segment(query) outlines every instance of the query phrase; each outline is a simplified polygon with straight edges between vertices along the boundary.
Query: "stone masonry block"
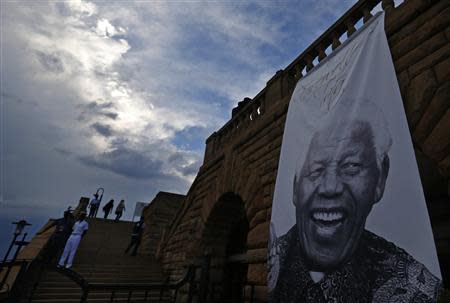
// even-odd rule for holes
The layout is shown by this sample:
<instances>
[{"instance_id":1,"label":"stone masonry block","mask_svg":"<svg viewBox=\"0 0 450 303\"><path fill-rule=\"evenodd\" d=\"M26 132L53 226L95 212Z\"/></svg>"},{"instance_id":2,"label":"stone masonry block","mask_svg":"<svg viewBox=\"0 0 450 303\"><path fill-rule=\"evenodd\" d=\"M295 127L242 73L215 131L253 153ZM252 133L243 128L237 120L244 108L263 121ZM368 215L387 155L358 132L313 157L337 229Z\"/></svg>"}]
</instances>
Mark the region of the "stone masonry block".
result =
<instances>
[{"instance_id":1,"label":"stone masonry block","mask_svg":"<svg viewBox=\"0 0 450 303\"><path fill-rule=\"evenodd\" d=\"M446 28L446 27L450 22L450 7L448 7L441 11L436 15L429 19L423 24L419 26L407 36L403 39L397 43L392 46L391 50L392 56L394 60L400 57L413 49L418 45L429 38L433 35ZM422 20L415 20L411 23L417 23Z\"/></svg>"},{"instance_id":2,"label":"stone masonry block","mask_svg":"<svg viewBox=\"0 0 450 303\"><path fill-rule=\"evenodd\" d=\"M409 75L407 70L404 71L397 75L399 86L402 96L403 99L406 99L407 87L409 86L410 80Z\"/></svg>"},{"instance_id":3,"label":"stone masonry block","mask_svg":"<svg viewBox=\"0 0 450 303\"><path fill-rule=\"evenodd\" d=\"M388 35L398 31L404 26L410 22L417 19L418 15L426 14L427 9L436 1L422 0L409 0L402 3L401 9L395 9L390 11L386 16L386 31Z\"/></svg>"},{"instance_id":4,"label":"stone masonry block","mask_svg":"<svg viewBox=\"0 0 450 303\"><path fill-rule=\"evenodd\" d=\"M266 102L270 107L276 103L281 99L281 77L278 77L266 87L266 91L265 98Z\"/></svg>"},{"instance_id":5,"label":"stone masonry block","mask_svg":"<svg viewBox=\"0 0 450 303\"><path fill-rule=\"evenodd\" d=\"M439 83L442 83L446 81L450 80L450 57L447 58L447 59L435 65L434 69L436 75L436 78Z\"/></svg>"},{"instance_id":6,"label":"stone masonry block","mask_svg":"<svg viewBox=\"0 0 450 303\"><path fill-rule=\"evenodd\" d=\"M269 226L270 222L267 222L260 224L255 227L248 233L247 244L248 248L262 248L267 247L268 240L269 236Z\"/></svg>"},{"instance_id":7,"label":"stone masonry block","mask_svg":"<svg viewBox=\"0 0 450 303\"><path fill-rule=\"evenodd\" d=\"M267 278L267 268L266 263L261 263L259 264L249 264L248 266L247 279L250 283L254 283L262 285L266 284Z\"/></svg>"},{"instance_id":8,"label":"stone masonry block","mask_svg":"<svg viewBox=\"0 0 450 303\"><path fill-rule=\"evenodd\" d=\"M444 1L438 2L428 9L424 11L410 22L404 25L397 31L389 35L389 43L391 47L396 45L400 41L401 41L412 34L420 28L424 24L432 20L444 10L449 7L449 4Z\"/></svg>"},{"instance_id":9,"label":"stone masonry block","mask_svg":"<svg viewBox=\"0 0 450 303\"><path fill-rule=\"evenodd\" d=\"M408 89L407 96L405 103L405 109L408 120L411 128L417 123L428 105L437 87L437 84L434 76L434 72L430 69L412 79Z\"/></svg>"},{"instance_id":10,"label":"stone masonry block","mask_svg":"<svg viewBox=\"0 0 450 303\"><path fill-rule=\"evenodd\" d=\"M429 105L415 128L413 132L413 137L415 142L421 146L425 139L430 134L432 130L442 117L450 106L450 102L449 98L450 94L450 82L438 88L431 101Z\"/></svg>"},{"instance_id":11,"label":"stone masonry block","mask_svg":"<svg viewBox=\"0 0 450 303\"><path fill-rule=\"evenodd\" d=\"M272 208L273 207L271 207L267 209L267 212L266 221L270 221L271 220Z\"/></svg>"},{"instance_id":12,"label":"stone masonry block","mask_svg":"<svg viewBox=\"0 0 450 303\"><path fill-rule=\"evenodd\" d=\"M441 119L424 143L423 150L425 154L434 160L439 161L448 155L450 148L450 109L448 109L445 115Z\"/></svg>"},{"instance_id":13,"label":"stone masonry block","mask_svg":"<svg viewBox=\"0 0 450 303\"><path fill-rule=\"evenodd\" d=\"M245 289L245 298L246 302L259 302L257 303L267 302L268 298L267 297L267 286L263 286L255 285L257 286L253 286L253 290L252 292L251 286L246 286ZM250 301L251 297L250 297L253 292L253 301Z\"/></svg>"},{"instance_id":14,"label":"stone masonry block","mask_svg":"<svg viewBox=\"0 0 450 303\"><path fill-rule=\"evenodd\" d=\"M447 157L440 162L439 163L439 170L441 174L447 177L450 177L450 153ZM450 197L450 191L449 190L449 194ZM450 186L450 180L449 182L449 185ZM448 189L450 190L450 187Z\"/></svg>"},{"instance_id":15,"label":"stone masonry block","mask_svg":"<svg viewBox=\"0 0 450 303\"><path fill-rule=\"evenodd\" d=\"M446 29L444 33L445 33L446 36L448 41L450 41L450 27Z\"/></svg>"},{"instance_id":16,"label":"stone masonry block","mask_svg":"<svg viewBox=\"0 0 450 303\"><path fill-rule=\"evenodd\" d=\"M263 197L261 201L262 201L260 208L261 209L266 209L271 207L272 206L272 202L273 198L272 196L266 196L268 197Z\"/></svg>"},{"instance_id":17,"label":"stone masonry block","mask_svg":"<svg viewBox=\"0 0 450 303\"><path fill-rule=\"evenodd\" d=\"M443 46L448 42L443 32L440 32L429 39L420 44L415 48L396 60L395 61L396 72L400 72L406 69L410 66Z\"/></svg>"},{"instance_id":18,"label":"stone masonry block","mask_svg":"<svg viewBox=\"0 0 450 303\"><path fill-rule=\"evenodd\" d=\"M255 215L251 220L249 226L250 230L251 229L257 225L266 221L267 212L264 208L263 210L258 211Z\"/></svg>"},{"instance_id":19,"label":"stone masonry block","mask_svg":"<svg viewBox=\"0 0 450 303\"><path fill-rule=\"evenodd\" d=\"M446 59L450 56L450 43L446 43L445 45L433 52L428 55L424 58L417 62L411 62L409 68L408 66L408 70L410 77L414 77L423 71L427 69L432 67L438 63Z\"/></svg>"}]
</instances>

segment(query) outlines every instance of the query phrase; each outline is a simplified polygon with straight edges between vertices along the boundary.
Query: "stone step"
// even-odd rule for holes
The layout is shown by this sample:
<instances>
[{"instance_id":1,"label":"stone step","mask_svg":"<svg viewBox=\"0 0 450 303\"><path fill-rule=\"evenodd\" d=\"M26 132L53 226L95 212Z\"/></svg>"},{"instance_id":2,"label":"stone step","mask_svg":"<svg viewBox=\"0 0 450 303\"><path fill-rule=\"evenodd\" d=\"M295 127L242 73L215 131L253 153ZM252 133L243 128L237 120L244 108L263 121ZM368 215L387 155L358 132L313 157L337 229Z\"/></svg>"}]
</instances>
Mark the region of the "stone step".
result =
<instances>
[{"instance_id":1,"label":"stone step","mask_svg":"<svg viewBox=\"0 0 450 303\"><path fill-rule=\"evenodd\" d=\"M88 282L93 283L151 283L160 282L164 281L164 280L156 278L136 279L135 277L129 276L131 277L111 278L92 278L86 279ZM41 282L42 285L70 285L71 283L76 284L75 282L71 281L46 280L46 281Z\"/></svg>"},{"instance_id":2,"label":"stone step","mask_svg":"<svg viewBox=\"0 0 450 303\"><path fill-rule=\"evenodd\" d=\"M135 279L137 283L138 282L144 280L160 280L164 278L164 276L160 274L143 274L139 275L131 273L118 275L104 274L93 273L86 275L82 275L82 277L90 282L94 282L97 280L112 280L131 279ZM61 280L58 276L54 275L55 276L46 276L46 277L41 280L44 280L49 282L56 281L61 281Z\"/></svg>"},{"instance_id":3,"label":"stone step","mask_svg":"<svg viewBox=\"0 0 450 303\"><path fill-rule=\"evenodd\" d=\"M158 276L162 275L162 273L158 271L153 271L147 270L149 271L141 270L131 270L127 271L76 271L78 274L84 277L91 276L103 276L108 275L123 276L121 275L130 276L130 275L137 276ZM43 277L54 277L58 278L64 275L61 274L56 272L51 272L43 275Z\"/></svg>"},{"instance_id":4,"label":"stone step","mask_svg":"<svg viewBox=\"0 0 450 303\"><path fill-rule=\"evenodd\" d=\"M80 302L80 298L72 299L65 299L61 298L55 299L47 299L43 298L45 299L32 299L31 302L36 303L78 303ZM150 303L167 303L172 302L170 298L165 298L161 300L158 299L160 298L153 298L145 300L144 301L144 297L138 297L140 298L135 298L130 302L137 303L143 302ZM87 303L91 302L100 303L107 303L111 302L109 298L97 298L91 299L87 298ZM125 303L129 302L127 298L118 298L120 299L116 299L112 302L117 303ZM19 303L26 303L29 301L25 300L23 300Z\"/></svg>"},{"instance_id":5,"label":"stone step","mask_svg":"<svg viewBox=\"0 0 450 303\"><path fill-rule=\"evenodd\" d=\"M81 293L81 290L79 286L78 285L70 286L62 286L62 288L59 284L58 286L48 287L39 287L35 290L35 294L40 293L61 293L61 292L70 294L71 293Z\"/></svg>"},{"instance_id":6,"label":"stone step","mask_svg":"<svg viewBox=\"0 0 450 303\"><path fill-rule=\"evenodd\" d=\"M80 299L82 293L80 290L78 293L72 292L68 293L64 292L37 293L33 295L33 300L52 299ZM100 292L90 292L87 299L111 299L112 291L102 291ZM142 291L138 292L132 292L131 296L132 302L135 299L143 299L145 295L145 292ZM128 298L128 292L116 292L114 296L117 299L123 299ZM147 298L154 299L159 298L159 292L155 291L147 293ZM167 294L162 297L169 298Z\"/></svg>"},{"instance_id":7,"label":"stone step","mask_svg":"<svg viewBox=\"0 0 450 303\"><path fill-rule=\"evenodd\" d=\"M87 281L91 283L147 283L160 282L164 281L163 279L156 277L137 278L132 276L124 276L116 278L112 277L90 277ZM67 280L61 281L57 279L47 279L42 281L39 285L64 285L77 284L71 280Z\"/></svg>"},{"instance_id":8,"label":"stone step","mask_svg":"<svg viewBox=\"0 0 450 303\"><path fill-rule=\"evenodd\" d=\"M139 255L135 257L124 254L124 250L129 245L133 222L117 222L100 219L89 219L89 231L82 240L76 254L72 270L79 274L89 282L106 283L148 283L165 281L166 276L163 272L160 264L154 257ZM82 291L75 282L56 270L56 263L54 268L49 268L42 274L40 282L34 292L32 302L41 303L65 303L80 302ZM89 294L87 302L109 302L111 295L111 291L96 291ZM127 290L116 293L114 302L127 302L128 296ZM134 292L130 302L143 302L145 291ZM148 292L148 302L159 302L159 291ZM169 302L168 292L161 302Z\"/></svg>"},{"instance_id":9,"label":"stone step","mask_svg":"<svg viewBox=\"0 0 450 303\"><path fill-rule=\"evenodd\" d=\"M145 270L148 265L160 265L157 261L149 259L132 259L136 263L120 263L124 260L118 260L114 263L106 264L91 264L87 263L81 264L74 264L72 270L82 270L86 269L91 270L116 270L133 269L131 270L138 269Z\"/></svg>"}]
</instances>

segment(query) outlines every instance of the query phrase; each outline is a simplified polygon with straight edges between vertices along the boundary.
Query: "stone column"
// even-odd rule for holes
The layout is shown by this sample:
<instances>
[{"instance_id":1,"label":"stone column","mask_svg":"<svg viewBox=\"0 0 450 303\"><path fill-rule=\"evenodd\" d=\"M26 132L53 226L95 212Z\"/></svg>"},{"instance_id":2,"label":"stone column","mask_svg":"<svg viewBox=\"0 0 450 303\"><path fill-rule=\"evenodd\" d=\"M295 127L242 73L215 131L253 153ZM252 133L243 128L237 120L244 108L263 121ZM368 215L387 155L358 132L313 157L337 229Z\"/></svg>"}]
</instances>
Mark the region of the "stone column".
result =
<instances>
[{"instance_id":1,"label":"stone column","mask_svg":"<svg viewBox=\"0 0 450 303\"><path fill-rule=\"evenodd\" d=\"M77 218L81 211L87 212L87 207L89 203L89 198L87 197L81 197L79 201L79 203L75 209L73 213L74 217Z\"/></svg>"}]
</instances>

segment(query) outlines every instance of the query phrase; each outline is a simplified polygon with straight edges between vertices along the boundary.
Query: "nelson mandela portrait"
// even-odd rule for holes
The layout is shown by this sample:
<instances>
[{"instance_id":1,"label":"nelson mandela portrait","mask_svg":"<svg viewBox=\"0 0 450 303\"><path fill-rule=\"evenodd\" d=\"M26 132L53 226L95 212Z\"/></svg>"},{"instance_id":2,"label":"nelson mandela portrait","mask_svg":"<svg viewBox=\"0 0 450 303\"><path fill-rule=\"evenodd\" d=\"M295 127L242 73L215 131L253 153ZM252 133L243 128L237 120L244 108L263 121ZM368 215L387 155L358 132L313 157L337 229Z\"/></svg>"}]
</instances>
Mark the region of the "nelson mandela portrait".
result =
<instances>
[{"instance_id":1,"label":"nelson mandela portrait","mask_svg":"<svg viewBox=\"0 0 450 303\"><path fill-rule=\"evenodd\" d=\"M306 302L310 303L333 302L351 303L374 302L436 302L441 282L422 264L401 248L364 228L366 220L374 205L382 200L390 166L389 152L392 140L382 113L371 101L364 101L350 108L353 112L349 114L349 107L344 106L326 119L314 133L306 153L296 166L296 171L293 183L293 203L296 215L296 224L285 234L278 238L271 238L269 258L269 302L275 303Z\"/></svg>"}]
</instances>

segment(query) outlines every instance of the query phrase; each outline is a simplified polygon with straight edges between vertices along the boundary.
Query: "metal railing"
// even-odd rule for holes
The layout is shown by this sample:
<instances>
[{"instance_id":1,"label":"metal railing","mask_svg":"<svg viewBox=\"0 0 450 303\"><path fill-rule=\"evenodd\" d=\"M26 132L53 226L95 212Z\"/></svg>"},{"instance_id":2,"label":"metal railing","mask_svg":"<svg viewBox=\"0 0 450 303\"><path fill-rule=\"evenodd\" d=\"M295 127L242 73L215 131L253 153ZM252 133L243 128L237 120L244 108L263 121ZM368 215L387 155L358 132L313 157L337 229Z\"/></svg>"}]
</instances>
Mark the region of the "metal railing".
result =
<instances>
[{"instance_id":1,"label":"metal railing","mask_svg":"<svg viewBox=\"0 0 450 303\"><path fill-rule=\"evenodd\" d=\"M173 282L160 282L138 283L108 283L90 282L73 270L62 268L57 270L58 272L74 281L81 289L80 303L88 302L89 295L99 291L110 293L109 302L113 302L120 297L121 300L126 299L126 302L134 302L134 300L139 300L139 302L176 302L179 293L181 288L189 283L189 286L187 303L191 303L196 290L195 283L195 267L189 267L184 276L179 281ZM126 298L122 298L125 293Z\"/></svg>"},{"instance_id":2,"label":"metal railing","mask_svg":"<svg viewBox=\"0 0 450 303\"><path fill-rule=\"evenodd\" d=\"M0 291L5 292L7 293L11 291L13 285L9 285L8 281L10 273L13 268L18 268L18 272L14 281L20 279L21 276L26 272L32 261L33 260L25 259L17 259L13 260L0 262L0 274L1 280L0 287Z\"/></svg>"}]
</instances>

